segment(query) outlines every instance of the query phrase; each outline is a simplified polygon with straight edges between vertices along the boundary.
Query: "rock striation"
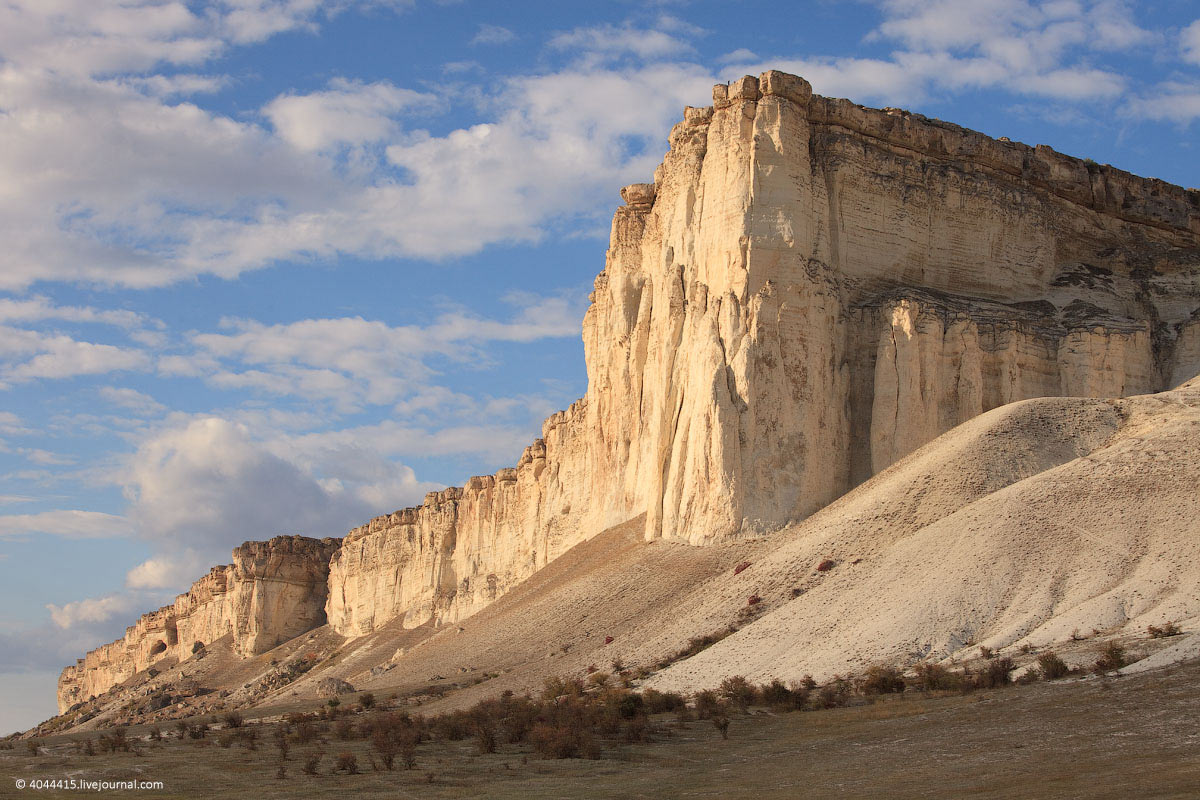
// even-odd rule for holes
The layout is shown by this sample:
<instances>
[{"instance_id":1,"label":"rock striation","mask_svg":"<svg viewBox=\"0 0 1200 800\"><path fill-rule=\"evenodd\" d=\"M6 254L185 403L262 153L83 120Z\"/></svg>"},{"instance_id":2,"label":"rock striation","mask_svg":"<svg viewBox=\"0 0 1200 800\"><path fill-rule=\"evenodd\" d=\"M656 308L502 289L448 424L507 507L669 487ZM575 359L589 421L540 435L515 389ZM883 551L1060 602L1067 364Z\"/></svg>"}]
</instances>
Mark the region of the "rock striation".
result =
<instances>
[{"instance_id":1,"label":"rock striation","mask_svg":"<svg viewBox=\"0 0 1200 800\"><path fill-rule=\"evenodd\" d=\"M235 652L244 657L254 656L324 623L329 560L340 540L329 538L319 540L297 536L280 536L267 541L246 542L232 551L232 564L215 567L172 603L141 617L120 640L95 649L62 672L58 684L59 712L105 691L164 659L186 660L215 640L231 635Z\"/></svg>"},{"instance_id":2,"label":"rock striation","mask_svg":"<svg viewBox=\"0 0 1200 800\"><path fill-rule=\"evenodd\" d=\"M806 517L947 430L998 405L1041 396L1115 397L1163 390L1200 373L1200 192L980 133L897 109L873 109L819 95L800 77L772 71L714 87L712 107L686 109L652 182L625 186L583 326L588 394L549 420L515 466L427 496L423 505L375 518L329 549L326 618L337 634L360 637L397 618L406 626L453 621L474 613L575 545L614 525L645 515L644 535L700 545L768 531ZM315 585L274 607L201 599L226 595L219 567L188 596L197 631L232 631L244 655L317 621ZM114 644L130 669L150 662L140 654L166 608L137 623L146 629ZM87 683L85 664L121 660L93 654L63 675L67 689L85 695L123 672ZM307 610L286 623L288 603Z\"/></svg>"}]
</instances>

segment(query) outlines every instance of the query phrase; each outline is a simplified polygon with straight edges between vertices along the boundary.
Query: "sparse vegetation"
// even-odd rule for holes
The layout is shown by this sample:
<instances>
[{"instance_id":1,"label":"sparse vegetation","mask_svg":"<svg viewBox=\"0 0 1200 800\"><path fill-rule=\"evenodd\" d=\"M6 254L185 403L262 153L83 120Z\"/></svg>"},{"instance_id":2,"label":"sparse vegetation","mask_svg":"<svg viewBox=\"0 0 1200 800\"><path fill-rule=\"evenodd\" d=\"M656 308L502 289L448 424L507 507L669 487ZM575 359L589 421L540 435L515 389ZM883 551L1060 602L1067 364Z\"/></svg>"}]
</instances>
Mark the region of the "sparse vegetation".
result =
<instances>
[{"instance_id":1,"label":"sparse vegetation","mask_svg":"<svg viewBox=\"0 0 1200 800\"><path fill-rule=\"evenodd\" d=\"M1128 663L1125 650L1123 647L1114 641L1110 641L1105 646L1100 657L1094 664L1094 671L1099 674L1119 669Z\"/></svg>"},{"instance_id":2,"label":"sparse vegetation","mask_svg":"<svg viewBox=\"0 0 1200 800\"><path fill-rule=\"evenodd\" d=\"M1182 632L1179 626L1173 621L1168 621L1162 626L1149 625L1147 629L1148 636L1153 639L1164 638L1180 635Z\"/></svg>"},{"instance_id":3,"label":"sparse vegetation","mask_svg":"<svg viewBox=\"0 0 1200 800\"><path fill-rule=\"evenodd\" d=\"M724 629L701 636L691 638L686 646L680 650L660 660L654 667L659 670L664 669L671 664L691 657L738 631L736 626L731 625Z\"/></svg>"},{"instance_id":4,"label":"sparse vegetation","mask_svg":"<svg viewBox=\"0 0 1200 800\"><path fill-rule=\"evenodd\" d=\"M906 683L899 669L886 665L874 665L868 669L866 673L859 682L858 687L859 692L865 695L877 695L903 692L906 687Z\"/></svg>"},{"instance_id":5,"label":"sparse vegetation","mask_svg":"<svg viewBox=\"0 0 1200 800\"><path fill-rule=\"evenodd\" d=\"M1066 663L1053 651L1048 651L1039 655L1038 660L1038 668L1042 677L1048 681L1060 679L1067 676L1070 671Z\"/></svg>"}]
</instances>

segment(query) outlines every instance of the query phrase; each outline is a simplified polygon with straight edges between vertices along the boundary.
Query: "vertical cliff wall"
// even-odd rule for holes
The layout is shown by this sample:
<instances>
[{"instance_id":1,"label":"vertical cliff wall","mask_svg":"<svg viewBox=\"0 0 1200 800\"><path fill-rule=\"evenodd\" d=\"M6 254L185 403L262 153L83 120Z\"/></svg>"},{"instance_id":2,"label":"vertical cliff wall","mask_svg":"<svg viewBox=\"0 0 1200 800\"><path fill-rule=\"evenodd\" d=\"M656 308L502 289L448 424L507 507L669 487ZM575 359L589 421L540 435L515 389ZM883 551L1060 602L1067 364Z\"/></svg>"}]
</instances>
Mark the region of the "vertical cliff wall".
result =
<instances>
[{"instance_id":1,"label":"vertical cliff wall","mask_svg":"<svg viewBox=\"0 0 1200 800\"><path fill-rule=\"evenodd\" d=\"M1187 322L1200 306L1200 194L1038 148L1006 142L895 109L875 110L815 95L800 77L771 72L715 88L713 108L688 108L651 183L626 187L614 218L605 269L597 278L583 328L589 383L587 396L551 420L517 466L428 497L423 506L376 519L349 535L331 563L328 620L341 633L358 636L399 615L409 624L459 618L478 609L584 537L645 513L647 537L673 537L700 544L802 518L954 425L1004 403L1042 395L1118 396L1159 390L1200 370L1196 322Z\"/></svg>"},{"instance_id":2,"label":"vertical cliff wall","mask_svg":"<svg viewBox=\"0 0 1200 800\"><path fill-rule=\"evenodd\" d=\"M652 182L625 187L582 329L589 383L586 396L551 418L516 466L428 496L422 506L375 518L329 550L326 616L334 631L361 636L396 618L408 625L459 619L480 609L569 548L609 527L645 514L645 534L701 544L773 529L806 516L951 427L1006 402L1047 395L1117 396L1157 391L1200 372L1200 193L893 109L878 110L817 96L801 77L770 72L714 88L712 107L686 109ZM234 631L239 651L249 654L317 622L317 588L254 593L246 576L274 562L247 555L245 571L212 573L162 618L148 614L144 627L64 672L68 698L91 692L124 671L91 681L86 663L146 664L141 644L174 624L179 652L216 631Z\"/></svg>"}]
</instances>

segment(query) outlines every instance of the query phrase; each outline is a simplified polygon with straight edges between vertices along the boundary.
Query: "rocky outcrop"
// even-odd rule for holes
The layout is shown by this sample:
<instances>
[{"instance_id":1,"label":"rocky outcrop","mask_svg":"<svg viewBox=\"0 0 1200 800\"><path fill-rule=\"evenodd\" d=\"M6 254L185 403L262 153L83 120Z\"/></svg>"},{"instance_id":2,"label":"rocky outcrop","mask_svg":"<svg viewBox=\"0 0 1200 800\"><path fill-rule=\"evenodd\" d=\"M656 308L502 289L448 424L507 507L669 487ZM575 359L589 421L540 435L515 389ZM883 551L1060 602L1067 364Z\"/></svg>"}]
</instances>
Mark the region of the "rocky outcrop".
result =
<instances>
[{"instance_id":1,"label":"rocky outcrop","mask_svg":"<svg viewBox=\"0 0 1200 800\"><path fill-rule=\"evenodd\" d=\"M801 77L771 71L714 88L712 108L687 108L652 182L625 187L612 224L609 249L582 326L588 376L587 395L550 419L516 466L428 496L421 506L382 516L351 532L330 557L326 616L336 633L359 637L394 619L408 626L459 619L482 608L572 546L614 525L645 515L645 536L701 544L770 531L812 513L956 424L1004 403L1045 395L1117 396L1161 390L1200 371L1200 193L1035 147L1001 140L897 109L872 109L815 95ZM317 591L288 595L256 624L262 601L217 602L219 582L243 579L213 572L211 589L197 593L186 640L220 630L233 630L245 655L286 633L280 621L303 607L296 629L314 622ZM128 655L121 664L147 663Z\"/></svg>"},{"instance_id":2,"label":"rocky outcrop","mask_svg":"<svg viewBox=\"0 0 1200 800\"><path fill-rule=\"evenodd\" d=\"M701 544L803 518L937 435L997 405L1043 395L1117 396L1156 391L1198 369L1196 324L1186 320L1200 305L1200 194L1057 153L1004 141L895 109L876 110L813 95L806 81L771 71L715 88L713 108L687 109L653 183L625 186L583 331L589 379L588 395L554 418L516 467L428 497L423 506L382 517L351 533L332 562L329 621L343 635L361 635L398 616L408 625L469 615L583 538L644 513L647 535Z\"/></svg>"},{"instance_id":3,"label":"rocky outcrop","mask_svg":"<svg viewBox=\"0 0 1200 800\"><path fill-rule=\"evenodd\" d=\"M263 542L247 542L232 551L233 564L215 567L171 604L145 615L129 628L123 638L92 651L62 672L58 684L59 711L104 692L163 659L185 660L210 642L231 634L235 651L242 656L253 656L324 623L329 559L339 543L336 539L317 540L298 536L282 536Z\"/></svg>"}]
</instances>

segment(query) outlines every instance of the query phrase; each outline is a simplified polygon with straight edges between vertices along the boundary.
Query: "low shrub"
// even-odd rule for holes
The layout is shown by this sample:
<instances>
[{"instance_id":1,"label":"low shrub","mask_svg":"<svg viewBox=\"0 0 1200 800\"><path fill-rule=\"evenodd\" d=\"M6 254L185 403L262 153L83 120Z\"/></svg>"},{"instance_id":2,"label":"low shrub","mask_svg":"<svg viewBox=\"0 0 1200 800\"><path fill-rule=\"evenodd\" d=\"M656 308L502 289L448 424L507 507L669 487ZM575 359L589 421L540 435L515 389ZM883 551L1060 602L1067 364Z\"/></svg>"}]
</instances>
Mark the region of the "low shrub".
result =
<instances>
[{"instance_id":1,"label":"low shrub","mask_svg":"<svg viewBox=\"0 0 1200 800\"><path fill-rule=\"evenodd\" d=\"M901 673L897 668L885 665L872 665L858 683L858 691L865 695L878 695L903 692L906 685Z\"/></svg>"},{"instance_id":2,"label":"low shrub","mask_svg":"<svg viewBox=\"0 0 1200 800\"><path fill-rule=\"evenodd\" d=\"M337 755L334 768L335 773L344 771L348 774L358 774L358 764L356 755L351 752L342 752Z\"/></svg>"},{"instance_id":3,"label":"low shrub","mask_svg":"<svg viewBox=\"0 0 1200 800\"><path fill-rule=\"evenodd\" d=\"M817 708L830 709L845 706L849 701L852 693L850 682L842 677L835 677L832 681L820 687L814 702Z\"/></svg>"},{"instance_id":4,"label":"low shrub","mask_svg":"<svg viewBox=\"0 0 1200 800\"><path fill-rule=\"evenodd\" d=\"M1070 670L1066 663L1053 651L1047 651L1039 655L1038 660L1038 666L1041 675L1045 680L1050 681L1060 679L1067 676Z\"/></svg>"},{"instance_id":5,"label":"low shrub","mask_svg":"<svg viewBox=\"0 0 1200 800\"><path fill-rule=\"evenodd\" d=\"M1016 667L1010 658L1004 657L1002 658L994 658L987 662L986 666L971 676L971 688L978 689L986 689L999 688L1011 683L1010 673Z\"/></svg>"},{"instance_id":6,"label":"low shrub","mask_svg":"<svg viewBox=\"0 0 1200 800\"><path fill-rule=\"evenodd\" d=\"M682 695L676 692L661 692L651 688L642 690L641 695L646 712L651 714L677 711L686 707L686 700Z\"/></svg>"},{"instance_id":7,"label":"low shrub","mask_svg":"<svg viewBox=\"0 0 1200 800\"><path fill-rule=\"evenodd\" d=\"M314 776L318 774L319 763L323 760L324 754L322 751L314 751L306 754L302 770L307 775Z\"/></svg>"},{"instance_id":8,"label":"low shrub","mask_svg":"<svg viewBox=\"0 0 1200 800\"><path fill-rule=\"evenodd\" d=\"M734 571L734 576L739 574L750 566L752 564L748 561L744 561L735 566Z\"/></svg>"},{"instance_id":9,"label":"low shrub","mask_svg":"<svg viewBox=\"0 0 1200 800\"><path fill-rule=\"evenodd\" d=\"M359 702L364 710L370 710L375 707L377 701L373 693L368 692L363 694L359 697Z\"/></svg>"},{"instance_id":10,"label":"low shrub","mask_svg":"<svg viewBox=\"0 0 1200 800\"><path fill-rule=\"evenodd\" d=\"M723 740L724 739L728 739L728 731L730 724L730 720L724 716L717 716L712 718L712 722L719 732Z\"/></svg>"},{"instance_id":11,"label":"low shrub","mask_svg":"<svg viewBox=\"0 0 1200 800\"><path fill-rule=\"evenodd\" d=\"M1150 638L1165 638L1180 635L1182 632L1179 626L1174 621L1168 621L1161 627L1152 625L1148 626L1147 631Z\"/></svg>"},{"instance_id":12,"label":"low shrub","mask_svg":"<svg viewBox=\"0 0 1200 800\"><path fill-rule=\"evenodd\" d=\"M703 690L695 694L694 701L698 719L709 719L715 716L721 715L724 710L724 706L717 693L712 690Z\"/></svg>"},{"instance_id":13,"label":"low shrub","mask_svg":"<svg viewBox=\"0 0 1200 800\"><path fill-rule=\"evenodd\" d=\"M224 713L223 720L226 727L232 729L242 728L245 723L243 715L237 710Z\"/></svg>"},{"instance_id":14,"label":"low shrub","mask_svg":"<svg viewBox=\"0 0 1200 800\"><path fill-rule=\"evenodd\" d=\"M932 663L921 663L915 666L917 686L924 691L938 691L957 690L961 688L963 681L961 674L953 672L940 664Z\"/></svg>"},{"instance_id":15,"label":"low shrub","mask_svg":"<svg viewBox=\"0 0 1200 800\"><path fill-rule=\"evenodd\" d=\"M832 559L825 559L819 563L816 569L819 572L826 572L831 570L837 565Z\"/></svg>"},{"instance_id":16,"label":"low shrub","mask_svg":"<svg viewBox=\"0 0 1200 800\"><path fill-rule=\"evenodd\" d=\"M1119 669L1127 664L1125 649L1120 645L1114 641L1110 641L1106 645L1099 659L1095 662L1094 671L1098 674Z\"/></svg>"},{"instance_id":17,"label":"low shrub","mask_svg":"<svg viewBox=\"0 0 1200 800\"><path fill-rule=\"evenodd\" d=\"M758 693L754 685L742 676L731 676L723 681L719 688L719 695L732 706L744 711L758 699Z\"/></svg>"}]
</instances>

